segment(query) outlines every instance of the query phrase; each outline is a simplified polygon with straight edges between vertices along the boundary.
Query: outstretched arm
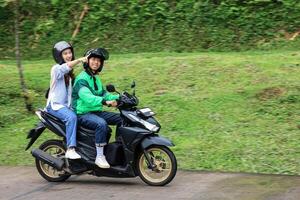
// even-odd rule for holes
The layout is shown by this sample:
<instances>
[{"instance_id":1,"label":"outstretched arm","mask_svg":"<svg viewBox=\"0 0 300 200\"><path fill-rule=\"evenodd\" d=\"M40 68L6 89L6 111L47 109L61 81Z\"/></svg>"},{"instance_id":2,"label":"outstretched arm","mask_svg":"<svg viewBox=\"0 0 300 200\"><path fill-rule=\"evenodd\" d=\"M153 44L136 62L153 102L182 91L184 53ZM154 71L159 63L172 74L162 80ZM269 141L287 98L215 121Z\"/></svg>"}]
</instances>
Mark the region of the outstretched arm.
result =
<instances>
[{"instance_id":1,"label":"outstretched arm","mask_svg":"<svg viewBox=\"0 0 300 200\"><path fill-rule=\"evenodd\" d=\"M60 65L59 64L55 65L54 66L51 71L51 76L55 78L56 79L64 78L63 77L64 75L68 73L72 70L73 67L82 62L86 62L86 57L83 57L66 63L64 63Z\"/></svg>"},{"instance_id":2,"label":"outstretched arm","mask_svg":"<svg viewBox=\"0 0 300 200\"><path fill-rule=\"evenodd\" d=\"M67 63L68 67L72 68L78 64L81 63L87 62L87 57L82 57L80 58L79 58L75 60L68 62Z\"/></svg>"}]
</instances>

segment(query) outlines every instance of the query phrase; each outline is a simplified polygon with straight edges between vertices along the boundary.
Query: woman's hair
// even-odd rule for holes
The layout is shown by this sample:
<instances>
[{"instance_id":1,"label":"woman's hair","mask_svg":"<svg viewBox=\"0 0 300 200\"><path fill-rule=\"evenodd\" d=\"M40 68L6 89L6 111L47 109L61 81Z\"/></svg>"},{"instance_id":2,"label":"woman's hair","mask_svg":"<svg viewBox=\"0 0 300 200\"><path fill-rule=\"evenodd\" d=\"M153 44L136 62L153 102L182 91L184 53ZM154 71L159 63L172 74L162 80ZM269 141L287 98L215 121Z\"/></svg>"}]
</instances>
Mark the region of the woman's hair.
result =
<instances>
[{"instance_id":1,"label":"woman's hair","mask_svg":"<svg viewBox=\"0 0 300 200\"><path fill-rule=\"evenodd\" d=\"M72 82L71 84L73 85L75 80L75 75L73 69L69 72L69 73L65 75L65 83L68 87L69 83L69 78L71 78Z\"/></svg>"}]
</instances>

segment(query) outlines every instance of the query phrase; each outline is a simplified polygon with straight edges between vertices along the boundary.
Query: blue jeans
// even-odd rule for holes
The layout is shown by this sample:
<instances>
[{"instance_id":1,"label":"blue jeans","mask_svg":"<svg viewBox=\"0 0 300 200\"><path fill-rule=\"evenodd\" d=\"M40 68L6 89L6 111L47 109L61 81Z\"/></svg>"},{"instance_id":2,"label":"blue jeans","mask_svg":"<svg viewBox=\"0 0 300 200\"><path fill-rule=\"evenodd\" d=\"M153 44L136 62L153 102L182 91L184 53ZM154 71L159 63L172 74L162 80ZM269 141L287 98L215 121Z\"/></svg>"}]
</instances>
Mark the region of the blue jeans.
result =
<instances>
[{"instance_id":1,"label":"blue jeans","mask_svg":"<svg viewBox=\"0 0 300 200\"><path fill-rule=\"evenodd\" d=\"M108 130L108 125L114 125L121 126L122 122L122 120L119 114L110 112L102 111L104 112L91 112L86 114L80 115L78 115L78 118L80 125L90 129L95 130L95 140L96 146L102 146L106 145Z\"/></svg>"},{"instance_id":2,"label":"blue jeans","mask_svg":"<svg viewBox=\"0 0 300 200\"><path fill-rule=\"evenodd\" d=\"M53 115L61 120L65 123L66 129L66 136L67 146L70 147L76 147L76 140L77 122L77 117L76 115L71 109L64 107L58 110L53 110L50 105L47 108L47 112Z\"/></svg>"}]
</instances>

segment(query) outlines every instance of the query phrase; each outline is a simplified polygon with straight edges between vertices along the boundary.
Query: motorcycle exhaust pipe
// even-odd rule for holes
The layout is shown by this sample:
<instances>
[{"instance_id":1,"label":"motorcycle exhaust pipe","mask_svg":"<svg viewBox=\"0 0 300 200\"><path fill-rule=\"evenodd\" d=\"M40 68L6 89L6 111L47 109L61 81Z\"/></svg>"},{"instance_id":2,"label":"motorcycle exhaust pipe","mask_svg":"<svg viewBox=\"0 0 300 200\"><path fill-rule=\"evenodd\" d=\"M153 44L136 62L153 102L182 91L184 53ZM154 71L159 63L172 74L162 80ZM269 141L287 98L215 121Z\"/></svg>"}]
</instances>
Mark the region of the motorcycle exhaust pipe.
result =
<instances>
[{"instance_id":1,"label":"motorcycle exhaust pipe","mask_svg":"<svg viewBox=\"0 0 300 200\"><path fill-rule=\"evenodd\" d=\"M49 165L57 169L58 170L62 170L64 163L64 161L60 159L56 158L45 152L39 149L33 149L31 152L32 156L39 160L44 162Z\"/></svg>"}]
</instances>

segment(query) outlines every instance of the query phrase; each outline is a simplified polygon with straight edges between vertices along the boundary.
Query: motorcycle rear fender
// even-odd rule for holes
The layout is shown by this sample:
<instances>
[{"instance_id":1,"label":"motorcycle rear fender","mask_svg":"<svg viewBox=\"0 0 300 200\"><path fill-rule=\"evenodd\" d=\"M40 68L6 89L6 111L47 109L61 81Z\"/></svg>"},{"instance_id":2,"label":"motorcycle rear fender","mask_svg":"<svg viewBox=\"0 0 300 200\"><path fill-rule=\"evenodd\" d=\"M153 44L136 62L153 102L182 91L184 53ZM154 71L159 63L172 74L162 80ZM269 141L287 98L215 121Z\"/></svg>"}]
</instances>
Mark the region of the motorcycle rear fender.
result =
<instances>
[{"instance_id":1,"label":"motorcycle rear fender","mask_svg":"<svg viewBox=\"0 0 300 200\"><path fill-rule=\"evenodd\" d=\"M38 110L40 111L36 111L36 113L39 118L48 129L57 135L61 137L65 137L65 127L62 121L49 114L42 110Z\"/></svg>"},{"instance_id":2,"label":"motorcycle rear fender","mask_svg":"<svg viewBox=\"0 0 300 200\"><path fill-rule=\"evenodd\" d=\"M28 132L27 139L31 139L30 140L25 150L28 150L34 143L36 141L46 128L44 124L41 122L39 122L36 126L36 127L32 129Z\"/></svg>"},{"instance_id":3,"label":"motorcycle rear fender","mask_svg":"<svg viewBox=\"0 0 300 200\"><path fill-rule=\"evenodd\" d=\"M25 150L28 150L34 143L36 141L46 128L47 128L57 135L63 137L64 137L64 132L59 125L52 122L46 117L44 111L39 109L39 110L35 112L41 121L37 124L35 128L31 129L28 134L27 139L31 139L28 144Z\"/></svg>"},{"instance_id":4,"label":"motorcycle rear fender","mask_svg":"<svg viewBox=\"0 0 300 200\"><path fill-rule=\"evenodd\" d=\"M141 145L143 149L145 149L153 145L168 146L175 146L171 141L166 138L159 136L150 136L146 137L142 142Z\"/></svg>"}]
</instances>

